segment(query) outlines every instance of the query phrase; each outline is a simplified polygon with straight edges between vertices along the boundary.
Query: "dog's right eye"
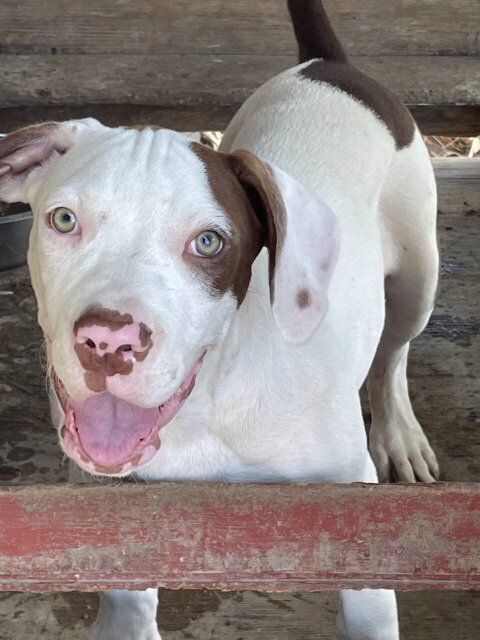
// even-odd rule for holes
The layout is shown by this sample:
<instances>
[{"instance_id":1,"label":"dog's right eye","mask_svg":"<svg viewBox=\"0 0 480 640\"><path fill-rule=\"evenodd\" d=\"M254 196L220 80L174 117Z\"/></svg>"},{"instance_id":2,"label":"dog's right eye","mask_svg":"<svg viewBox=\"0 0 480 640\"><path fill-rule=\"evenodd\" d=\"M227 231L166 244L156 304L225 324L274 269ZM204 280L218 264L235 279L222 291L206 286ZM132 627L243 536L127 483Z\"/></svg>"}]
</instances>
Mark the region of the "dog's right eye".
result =
<instances>
[{"instance_id":1,"label":"dog's right eye","mask_svg":"<svg viewBox=\"0 0 480 640\"><path fill-rule=\"evenodd\" d=\"M79 225L75 214L67 208L63 207L59 207L50 213L50 223L54 230L62 234L72 234L79 233Z\"/></svg>"},{"instance_id":2,"label":"dog's right eye","mask_svg":"<svg viewBox=\"0 0 480 640\"><path fill-rule=\"evenodd\" d=\"M223 247L223 240L219 233L213 230L205 230L196 236L189 245L188 251L193 255L204 257L206 258L213 257L220 253Z\"/></svg>"}]
</instances>

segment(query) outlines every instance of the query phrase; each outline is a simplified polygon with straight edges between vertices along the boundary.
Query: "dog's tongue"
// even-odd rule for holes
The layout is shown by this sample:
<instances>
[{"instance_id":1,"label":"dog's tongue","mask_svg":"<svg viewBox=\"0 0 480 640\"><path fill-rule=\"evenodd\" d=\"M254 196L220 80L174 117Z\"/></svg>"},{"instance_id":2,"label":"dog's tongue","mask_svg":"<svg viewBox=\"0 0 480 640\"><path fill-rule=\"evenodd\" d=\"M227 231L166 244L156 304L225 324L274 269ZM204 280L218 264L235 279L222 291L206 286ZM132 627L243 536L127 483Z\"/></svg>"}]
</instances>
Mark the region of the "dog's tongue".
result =
<instances>
[{"instance_id":1,"label":"dog's tongue","mask_svg":"<svg viewBox=\"0 0 480 640\"><path fill-rule=\"evenodd\" d=\"M129 461L135 450L150 433L159 418L159 408L145 409L134 405L115 397L108 392L92 396L82 403L71 403L75 416L75 423L83 448L93 461L105 467L111 467Z\"/></svg>"}]
</instances>

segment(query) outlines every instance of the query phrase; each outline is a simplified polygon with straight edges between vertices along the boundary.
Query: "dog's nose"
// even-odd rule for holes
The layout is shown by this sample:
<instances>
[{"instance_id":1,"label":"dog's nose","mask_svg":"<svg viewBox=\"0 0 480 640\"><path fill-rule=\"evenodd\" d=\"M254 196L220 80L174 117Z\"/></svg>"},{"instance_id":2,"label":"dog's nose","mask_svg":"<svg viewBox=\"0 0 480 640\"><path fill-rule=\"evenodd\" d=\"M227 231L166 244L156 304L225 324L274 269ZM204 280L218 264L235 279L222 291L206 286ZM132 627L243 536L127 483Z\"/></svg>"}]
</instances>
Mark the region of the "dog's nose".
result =
<instances>
[{"instance_id":1,"label":"dog's nose","mask_svg":"<svg viewBox=\"0 0 480 640\"><path fill-rule=\"evenodd\" d=\"M133 351L139 352L144 350L140 338L140 325L136 323L121 325L109 323L109 327L104 325L93 323L79 328L76 334L76 343L83 344L101 356L107 353L113 353L119 351L126 353Z\"/></svg>"},{"instance_id":2,"label":"dog's nose","mask_svg":"<svg viewBox=\"0 0 480 640\"><path fill-rule=\"evenodd\" d=\"M93 372L104 377L116 374L126 375L132 371L134 361L141 361L146 357L152 345L151 336L152 332L144 323L134 322L131 314L123 314L114 310L101 308L87 311L74 323L75 351L82 365L86 371ZM105 377L102 382L105 389Z\"/></svg>"}]
</instances>

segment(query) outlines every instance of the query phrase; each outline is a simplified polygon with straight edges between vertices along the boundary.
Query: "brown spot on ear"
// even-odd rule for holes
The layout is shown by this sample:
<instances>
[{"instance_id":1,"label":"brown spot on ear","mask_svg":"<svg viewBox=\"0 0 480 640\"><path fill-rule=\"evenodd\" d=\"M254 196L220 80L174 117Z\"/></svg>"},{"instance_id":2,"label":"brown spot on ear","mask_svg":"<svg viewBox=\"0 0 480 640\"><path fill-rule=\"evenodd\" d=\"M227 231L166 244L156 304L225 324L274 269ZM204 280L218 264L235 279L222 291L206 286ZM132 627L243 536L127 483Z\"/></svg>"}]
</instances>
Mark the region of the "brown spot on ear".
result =
<instances>
[{"instance_id":1,"label":"brown spot on ear","mask_svg":"<svg viewBox=\"0 0 480 640\"><path fill-rule=\"evenodd\" d=\"M101 350L105 350L108 346L109 345L105 342L100 342L99 347Z\"/></svg>"},{"instance_id":2,"label":"brown spot on ear","mask_svg":"<svg viewBox=\"0 0 480 640\"><path fill-rule=\"evenodd\" d=\"M315 82L326 83L346 93L374 112L377 117L385 124L395 141L396 148L401 149L409 145L413 140L415 129L415 124L409 112L396 97L385 87L348 63L330 61L316 60L299 71L299 76Z\"/></svg>"},{"instance_id":3,"label":"brown spot on ear","mask_svg":"<svg viewBox=\"0 0 480 640\"><path fill-rule=\"evenodd\" d=\"M310 292L306 289L302 289L298 291L296 299L297 306L301 309L303 309L308 308L311 304L311 296Z\"/></svg>"}]
</instances>

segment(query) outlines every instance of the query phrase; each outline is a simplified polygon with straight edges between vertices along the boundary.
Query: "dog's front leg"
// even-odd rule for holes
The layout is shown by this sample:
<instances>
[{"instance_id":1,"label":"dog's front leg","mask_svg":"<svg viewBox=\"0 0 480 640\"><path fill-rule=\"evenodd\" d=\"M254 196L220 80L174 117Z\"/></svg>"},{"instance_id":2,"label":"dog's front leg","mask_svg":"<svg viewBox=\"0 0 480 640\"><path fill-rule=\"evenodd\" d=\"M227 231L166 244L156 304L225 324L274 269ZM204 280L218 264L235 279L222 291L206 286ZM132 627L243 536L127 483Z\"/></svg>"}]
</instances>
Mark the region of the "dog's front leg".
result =
<instances>
[{"instance_id":1,"label":"dog's front leg","mask_svg":"<svg viewBox=\"0 0 480 640\"><path fill-rule=\"evenodd\" d=\"M148 589L144 591L111 590L100 593L100 606L97 618L87 634L87 640L161 640L156 621L156 615L158 600L158 589ZM69 468L69 479L71 483L84 484L89 483L92 477L70 461Z\"/></svg>"},{"instance_id":2,"label":"dog's front leg","mask_svg":"<svg viewBox=\"0 0 480 640\"><path fill-rule=\"evenodd\" d=\"M399 640L399 630L396 597L394 591L382 589L364 589L360 590L341 590L340 595L340 610L337 618L338 640ZM377 474L372 460L366 451L364 472L354 476L351 480L370 483L377 483Z\"/></svg>"},{"instance_id":3,"label":"dog's front leg","mask_svg":"<svg viewBox=\"0 0 480 640\"><path fill-rule=\"evenodd\" d=\"M378 590L364 589L359 591L349 590L342 591L340 595L341 606L337 621L337 626L340 640L399 640L396 599L393 591L380 589Z\"/></svg>"},{"instance_id":4,"label":"dog's front leg","mask_svg":"<svg viewBox=\"0 0 480 640\"><path fill-rule=\"evenodd\" d=\"M144 591L135 591L113 590L102 592L100 596L100 609L96 620L87 635L88 640L161 640L156 621L156 613L158 601L157 589L148 589Z\"/></svg>"}]
</instances>

